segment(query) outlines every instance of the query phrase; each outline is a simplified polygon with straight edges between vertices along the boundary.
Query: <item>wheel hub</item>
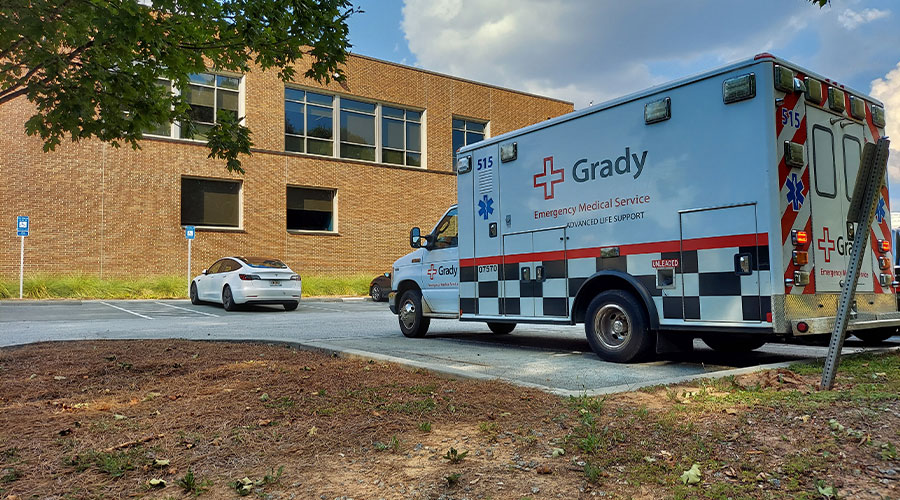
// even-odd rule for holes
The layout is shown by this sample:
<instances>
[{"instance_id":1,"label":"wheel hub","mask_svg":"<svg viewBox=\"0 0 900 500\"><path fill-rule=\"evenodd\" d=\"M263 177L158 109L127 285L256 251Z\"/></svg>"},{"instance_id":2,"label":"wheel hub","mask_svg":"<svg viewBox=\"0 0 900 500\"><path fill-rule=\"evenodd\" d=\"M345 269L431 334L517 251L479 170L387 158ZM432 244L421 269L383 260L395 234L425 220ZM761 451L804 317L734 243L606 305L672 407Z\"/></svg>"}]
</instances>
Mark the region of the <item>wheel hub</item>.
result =
<instances>
[{"instance_id":1,"label":"wheel hub","mask_svg":"<svg viewBox=\"0 0 900 500\"><path fill-rule=\"evenodd\" d=\"M607 304L600 308L594 318L594 330L599 341L608 349L615 350L623 348L628 342L631 336L631 327L629 319L625 311L615 304Z\"/></svg>"},{"instance_id":2,"label":"wheel hub","mask_svg":"<svg viewBox=\"0 0 900 500\"><path fill-rule=\"evenodd\" d=\"M415 305L410 301L406 301L401 307L400 312L400 319L403 323L404 327L410 330L413 326L415 321L416 311Z\"/></svg>"}]
</instances>

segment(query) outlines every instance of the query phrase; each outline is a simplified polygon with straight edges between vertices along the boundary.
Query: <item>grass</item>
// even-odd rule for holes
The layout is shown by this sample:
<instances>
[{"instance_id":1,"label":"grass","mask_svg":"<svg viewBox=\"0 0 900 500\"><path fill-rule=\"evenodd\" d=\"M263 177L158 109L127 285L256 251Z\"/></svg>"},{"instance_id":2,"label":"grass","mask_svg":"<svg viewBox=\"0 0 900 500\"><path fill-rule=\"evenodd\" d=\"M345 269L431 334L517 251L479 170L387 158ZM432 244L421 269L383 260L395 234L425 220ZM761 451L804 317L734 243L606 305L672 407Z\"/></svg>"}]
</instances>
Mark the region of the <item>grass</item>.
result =
<instances>
[{"instance_id":1,"label":"grass","mask_svg":"<svg viewBox=\"0 0 900 500\"><path fill-rule=\"evenodd\" d=\"M103 278L80 275L39 275L26 277L23 286L23 299L162 299L187 298L187 281L185 276L161 276L141 278ZM373 276L367 273L349 276L331 276L313 275L303 276L303 296L363 296L368 294L368 286ZM0 279L0 299L18 298L19 284L17 279Z\"/></svg>"}]
</instances>

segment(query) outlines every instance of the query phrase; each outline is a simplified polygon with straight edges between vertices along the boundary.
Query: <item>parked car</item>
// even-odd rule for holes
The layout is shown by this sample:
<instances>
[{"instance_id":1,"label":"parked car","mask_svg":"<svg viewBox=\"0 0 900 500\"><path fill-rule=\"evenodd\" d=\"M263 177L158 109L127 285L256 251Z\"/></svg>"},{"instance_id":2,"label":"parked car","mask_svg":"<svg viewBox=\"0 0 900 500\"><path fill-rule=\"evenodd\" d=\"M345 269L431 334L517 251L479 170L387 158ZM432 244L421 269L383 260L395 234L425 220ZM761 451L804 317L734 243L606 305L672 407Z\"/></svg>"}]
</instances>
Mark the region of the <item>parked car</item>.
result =
<instances>
[{"instance_id":1,"label":"parked car","mask_svg":"<svg viewBox=\"0 0 900 500\"><path fill-rule=\"evenodd\" d=\"M386 301L391 290L391 272L387 272L374 278L370 284L369 294L375 302Z\"/></svg>"},{"instance_id":2,"label":"parked car","mask_svg":"<svg viewBox=\"0 0 900 500\"><path fill-rule=\"evenodd\" d=\"M298 306L301 297L302 283L300 277L279 259L255 257L226 257L218 260L201 274L193 279L190 288L190 298L192 303L210 302L221 303L226 311L233 311L241 304L282 304L287 311L295 310Z\"/></svg>"}]
</instances>

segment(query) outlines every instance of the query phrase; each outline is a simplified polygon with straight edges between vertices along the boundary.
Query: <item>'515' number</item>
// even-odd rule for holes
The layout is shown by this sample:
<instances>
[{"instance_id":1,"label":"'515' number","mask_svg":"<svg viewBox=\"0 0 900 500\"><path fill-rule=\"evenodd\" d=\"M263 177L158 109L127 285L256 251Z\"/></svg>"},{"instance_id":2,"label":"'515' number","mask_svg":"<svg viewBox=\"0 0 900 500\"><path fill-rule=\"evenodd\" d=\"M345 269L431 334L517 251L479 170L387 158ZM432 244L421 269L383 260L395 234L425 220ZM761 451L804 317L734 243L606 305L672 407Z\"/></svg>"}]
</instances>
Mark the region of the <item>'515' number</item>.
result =
<instances>
[{"instance_id":1,"label":"'515' number","mask_svg":"<svg viewBox=\"0 0 900 500\"><path fill-rule=\"evenodd\" d=\"M480 170L492 168L493 164L493 157L486 157L488 158L477 159L477 166L476 170Z\"/></svg>"},{"instance_id":2,"label":"'515' number","mask_svg":"<svg viewBox=\"0 0 900 500\"><path fill-rule=\"evenodd\" d=\"M801 117L799 113L793 111L786 108L782 108L782 125L788 125L794 128L800 128L801 124Z\"/></svg>"}]
</instances>

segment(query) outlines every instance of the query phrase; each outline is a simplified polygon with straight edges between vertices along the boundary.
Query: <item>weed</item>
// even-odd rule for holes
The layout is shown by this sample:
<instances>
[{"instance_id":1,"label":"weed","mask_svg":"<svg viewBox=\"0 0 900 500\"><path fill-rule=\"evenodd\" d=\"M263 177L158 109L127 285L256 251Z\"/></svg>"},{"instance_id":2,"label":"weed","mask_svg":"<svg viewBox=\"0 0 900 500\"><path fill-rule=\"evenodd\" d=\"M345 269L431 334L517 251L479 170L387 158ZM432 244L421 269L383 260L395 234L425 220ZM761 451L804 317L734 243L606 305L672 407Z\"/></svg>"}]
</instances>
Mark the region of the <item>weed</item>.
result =
<instances>
[{"instance_id":1,"label":"weed","mask_svg":"<svg viewBox=\"0 0 900 500\"><path fill-rule=\"evenodd\" d=\"M896 460L898 457L898 452L896 446L892 443L889 442L881 444L880 456L882 460Z\"/></svg>"},{"instance_id":2,"label":"weed","mask_svg":"<svg viewBox=\"0 0 900 500\"><path fill-rule=\"evenodd\" d=\"M601 468L589 462L586 462L583 469L585 477L589 481L597 484L602 476L602 472Z\"/></svg>"},{"instance_id":3,"label":"weed","mask_svg":"<svg viewBox=\"0 0 900 500\"><path fill-rule=\"evenodd\" d=\"M649 415L649 410L647 407L642 405L643 406L641 406L634 410L635 416L636 416L641 419L646 419Z\"/></svg>"},{"instance_id":4,"label":"weed","mask_svg":"<svg viewBox=\"0 0 900 500\"><path fill-rule=\"evenodd\" d=\"M149 462L140 448L135 448L130 450L113 452L98 452L91 450L81 454L70 457L67 464L75 467L79 473L89 468L94 467L101 471L106 473L113 477L120 477L124 475L126 471L133 470L137 467Z\"/></svg>"},{"instance_id":5,"label":"weed","mask_svg":"<svg viewBox=\"0 0 900 500\"><path fill-rule=\"evenodd\" d=\"M284 466L279 466L277 470L273 468L262 478L262 482L264 485L277 484L281 479L283 474Z\"/></svg>"},{"instance_id":6,"label":"weed","mask_svg":"<svg viewBox=\"0 0 900 500\"><path fill-rule=\"evenodd\" d=\"M594 453L600 449L601 440L598 434L590 433L585 437L578 440L577 445L583 452L588 453Z\"/></svg>"},{"instance_id":7,"label":"weed","mask_svg":"<svg viewBox=\"0 0 900 500\"><path fill-rule=\"evenodd\" d=\"M431 432L432 428L432 424L429 422L425 421L418 424L418 429L423 432Z\"/></svg>"},{"instance_id":8,"label":"weed","mask_svg":"<svg viewBox=\"0 0 900 500\"><path fill-rule=\"evenodd\" d=\"M448 452L442 457L447 460L452 464L457 464L461 462L467 457L468 451L458 452L455 448L451 447Z\"/></svg>"},{"instance_id":9,"label":"weed","mask_svg":"<svg viewBox=\"0 0 900 500\"><path fill-rule=\"evenodd\" d=\"M571 396L569 400L570 406L582 413L588 412L600 414L605 404L605 398L599 398L583 395L581 396Z\"/></svg>"},{"instance_id":10,"label":"weed","mask_svg":"<svg viewBox=\"0 0 900 500\"><path fill-rule=\"evenodd\" d=\"M495 440L497 436L500 431L499 425L494 422L480 422L478 425L479 431L487 437L491 441Z\"/></svg>"},{"instance_id":11,"label":"weed","mask_svg":"<svg viewBox=\"0 0 900 500\"><path fill-rule=\"evenodd\" d=\"M291 398L286 396L283 396L265 404L266 407L283 410L287 410L296 406L296 402Z\"/></svg>"},{"instance_id":12,"label":"weed","mask_svg":"<svg viewBox=\"0 0 900 500\"><path fill-rule=\"evenodd\" d=\"M389 451L398 452L400 448L400 439L396 436L392 436L388 443L377 441L372 445L376 451Z\"/></svg>"},{"instance_id":13,"label":"weed","mask_svg":"<svg viewBox=\"0 0 900 500\"><path fill-rule=\"evenodd\" d=\"M450 474L444 478L446 480L449 487L453 487L457 485L458 484L461 477L461 473L454 473Z\"/></svg>"},{"instance_id":14,"label":"weed","mask_svg":"<svg viewBox=\"0 0 900 500\"><path fill-rule=\"evenodd\" d=\"M22 473L14 468L7 468L2 470L3 474L0 478L0 484L6 484L14 482L22 477Z\"/></svg>"},{"instance_id":15,"label":"weed","mask_svg":"<svg viewBox=\"0 0 900 500\"><path fill-rule=\"evenodd\" d=\"M195 496L198 496L208 489L213 484L208 480L198 481L193 471L189 468L185 475L177 481L177 485L181 487L185 493L191 494Z\"/></svg>"}]
</instances>

